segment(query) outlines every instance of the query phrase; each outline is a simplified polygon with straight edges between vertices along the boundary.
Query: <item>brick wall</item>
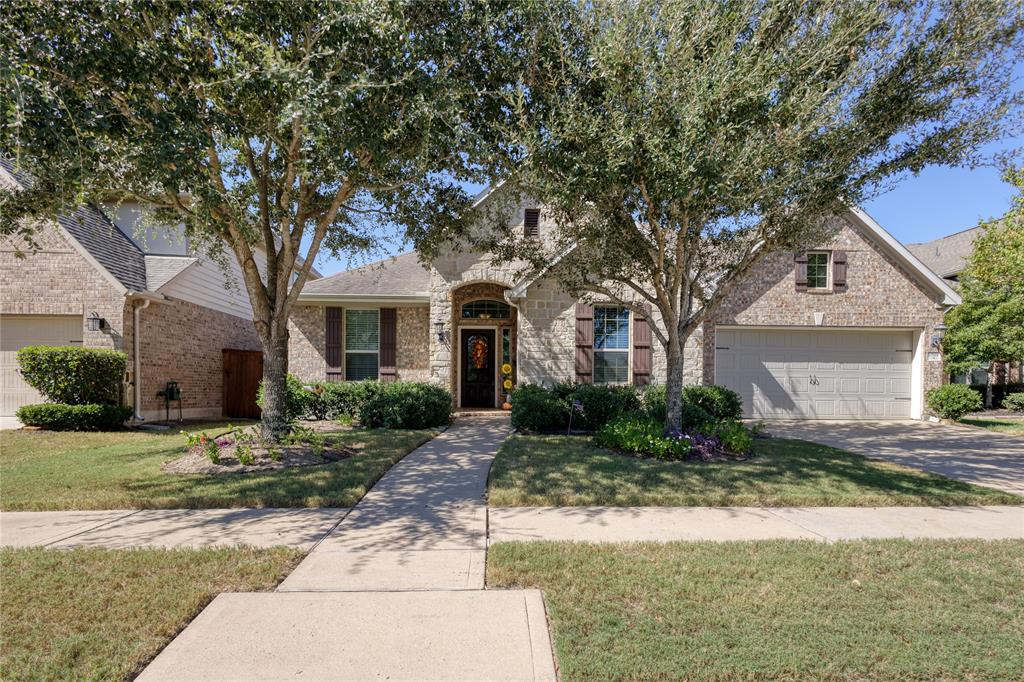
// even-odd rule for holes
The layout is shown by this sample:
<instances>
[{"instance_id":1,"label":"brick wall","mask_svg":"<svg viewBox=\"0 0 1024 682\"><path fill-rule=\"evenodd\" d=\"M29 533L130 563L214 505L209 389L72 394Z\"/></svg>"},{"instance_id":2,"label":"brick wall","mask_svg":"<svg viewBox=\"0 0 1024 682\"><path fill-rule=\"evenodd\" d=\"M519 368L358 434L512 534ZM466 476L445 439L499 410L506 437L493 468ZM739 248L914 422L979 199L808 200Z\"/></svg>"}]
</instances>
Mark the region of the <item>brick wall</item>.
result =
<instances>
[{"instance_id":1,"label":"brick wall","mask_svg":"<svg viewBox=\"0 0 1024 682\"><path fill-rule=\"evenodd\" d=\"M823 327L913 328L921 331L929 340L936 324L942 321L943 312L935 295L919 284L917 276L911 275L863 234L857 226L844 219L839 232L823 249L846 251L849 264L846 289L824 292L796 292L793 253L779 253L768 256L744 279L737 284L704 326L704 380L711 384L714 380L714 332L716 325L815 326L814 312L824 313ZM924 390L943 383L942 362L924 360Z\"/></svg>"},{"instance_id":2,"label":"brick wall","mask_svg":"<svg viewBox=\"0 0 1024 682\"><path fill-rule=\"evenodd\" d=\"M0 314L37 315L81 315L83 320L83 346L128 351L129 346L125 338L125 300L122 293L84 258L67 239L59 228L44 224L37 237L39 249L33 253L27 245L10 239L0 241ZM107 322L108 328L97 332L87 331L84 318L94 311ZM19 248L24 257L18 257Z\"/></svg>"},{"instance_id":3,"label":"brick wall","mask_svg":"<svg viewBox=\"0 0 1024 682\"><path fill-rule=\"evenodd\" d=\"M223 348L261 350L261 344L251 321L176 299L161 303L154 303L140 312L142 374L140 387L143 409L149 419L156 410L162 418L164 403L156 394L170 380L177 381L182 391L182 408L188 416L220 416L223 392Z\"/></svg>"}]
</instances>

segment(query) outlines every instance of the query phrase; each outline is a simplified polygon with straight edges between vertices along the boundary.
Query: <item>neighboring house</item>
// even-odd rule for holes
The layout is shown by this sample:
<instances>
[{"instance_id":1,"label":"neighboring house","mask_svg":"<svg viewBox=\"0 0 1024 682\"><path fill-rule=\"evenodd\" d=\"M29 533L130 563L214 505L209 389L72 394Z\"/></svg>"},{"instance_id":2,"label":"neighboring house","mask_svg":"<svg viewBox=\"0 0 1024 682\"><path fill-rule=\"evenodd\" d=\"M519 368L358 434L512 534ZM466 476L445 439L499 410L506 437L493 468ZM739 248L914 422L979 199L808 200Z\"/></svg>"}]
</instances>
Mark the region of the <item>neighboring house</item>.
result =
<instances>
[{"instance_id":1,"label":"neighboring house","mask_svg":"<svg viewBox=\"0 0 1024 682\"><path fill-rule=\"evenodd\" d=\"M949 282L954 288L958 288L960 274L965 268L974 247L974 242L984 231L984 226L978 226L924 243L908 244L908 249L931 269ZM968 373L955 376L953 380L961 383L986 384L990 382L999 384L1024 381L1024 362L997 363L990 378L987 368L977 368Z\"/></svg>"},{"instance_id":2,"label":"neighboring house","mask_svg":"<svg viewBox=\"0 0 1024 682\"><path fill-rule=\"evenodd\" d=\"M374 379L425 379L451 388L457 408L495 408L504 400L499 367L508 363L516 384L567 381L647 384L663 381L666 357L642 318L611 303L581 302L568 295L544 271L521 278L518 265L494 265L489 255L451 248L424 265L413 252L308 284L291 318L290 369L307 381ZM770 255L738 285L685 346L687 383L721 383L743 395L745 414L755 417L840 419L923 417L925 391L944 382L936 332L946 309L960 301L954 289L863 212L854 209L841 218L841 228L833 240L808 253ZM539 206L521 205L509 219L506 228L543 239L549 227Z\"/></svg>"},{"instance_id":3,"label":"neighboring house","mask_svg":"<svg viewBox=\"0 0 1024 682\"><path fill-rule=\"evenodd\" d=\"M20 405L42 401L40 395L24 382L17 370L16 351L26 345L74 345L121 350L129 356L123 403L134 406L137 416L147 420L164 419L166 403L158 394L170 380L179 383L183 418L221 418L223 410L224 350L260 350L260 344L252 322L252 312L236 261L229 256L227 272L207 257L192 254L180 228L140 231L138 205L122 204L107 211L88 205L45 226L38 236L39 248L34 251L9 239L0 243L0 427L18 426L14 414ZM21 187L27 180L0 157L0 182ZM173 403L172 417L177 417L177 403Z\"/></svg>"}]
</instances>

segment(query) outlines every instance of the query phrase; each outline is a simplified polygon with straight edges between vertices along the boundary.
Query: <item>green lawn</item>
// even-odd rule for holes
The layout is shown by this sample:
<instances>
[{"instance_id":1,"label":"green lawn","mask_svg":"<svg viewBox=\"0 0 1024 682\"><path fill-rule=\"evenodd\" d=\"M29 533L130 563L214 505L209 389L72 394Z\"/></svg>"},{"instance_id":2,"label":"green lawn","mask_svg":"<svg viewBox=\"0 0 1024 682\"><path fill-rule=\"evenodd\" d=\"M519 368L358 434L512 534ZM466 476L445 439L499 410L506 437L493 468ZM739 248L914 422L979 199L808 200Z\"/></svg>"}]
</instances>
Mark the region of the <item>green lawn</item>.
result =
<instances>
[{"instance_id":1,"label":"green lawn","mask_svg":"<svg viewBox=\"0 0 1024 682\"><path fill-rule=\"evenodd\" d=\"M505 441L491 470L488 496L490 506L915 506L946 505L1021 504L1024 498L880 461L872 460L836 449L802 441L775 439L756 441L756 456L744 462L667 462L631 457L595 447L588 437L516 435Z\"/></svg>"},{"instance_id":2,"label":"green lawn","mask_svg":"<svg viewBox=\"0 0 1024 682\"><path fill-rule=\"evenodd\" d=\"M958 420L964 424L984 428L995 432L1004 433L1015 435L1024 435L1024 419L1001 418L989 417L968 417Z\"/></svg>"},{"instance_id":3,"label":"green lawn","mask_svg":"<svg viewBox=\"0 0 1024 682\"><path fill-rule=\"evenodd\" d=\"M488 549L487 580L491 588L543 588L562 680L665 679L1021 680L1024 657L1024 541L919 541L885 540L829 544L801 541L608 545L542 542L498 544Z\"/></svg>"},{"instance_id":4,"label":"green lawn","mask_svg":"<svg viewBox=\"0 0 1024 682\"><path fill-rule=\"evenodd\" d=\"M0 639L0 675L5 680L102 680L125 679L137 673L219 593L227 591L266 591L276 586L298 561L302 553L289 549L115 550L93 549L56 550L51 549L0 549L0 610L3 620L3 635Z\"/></svg>"},{"instance_id":5,"label":"green lawn","mask_svg":"<svg viewBox=\"0 0 1024 682\"><path fill-rule=\"evenodd\" d=\"M257 474L209 476L205 475L173 475L161 471L161 463L184 454L184 439L177 431L88 433L12 431L0 432L0 507L4 510L48 510L71 509L276 507L352 506L388 468L417 446L431 437L433 431L353 430L333 433L327 437L351 445L364 444L357 456L330 464ZM208 424L188 428L216 433L215 426Z\"/></svg>"}]
</instances>

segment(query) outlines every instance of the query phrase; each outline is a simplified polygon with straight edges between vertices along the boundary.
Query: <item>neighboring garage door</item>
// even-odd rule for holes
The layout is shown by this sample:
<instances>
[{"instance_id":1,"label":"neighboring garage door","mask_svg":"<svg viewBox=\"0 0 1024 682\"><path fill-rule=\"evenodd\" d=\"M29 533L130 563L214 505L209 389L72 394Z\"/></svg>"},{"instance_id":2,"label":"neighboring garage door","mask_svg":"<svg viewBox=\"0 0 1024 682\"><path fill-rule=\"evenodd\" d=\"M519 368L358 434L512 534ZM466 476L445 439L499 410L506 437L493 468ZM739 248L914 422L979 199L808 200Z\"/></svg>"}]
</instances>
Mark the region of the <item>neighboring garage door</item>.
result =
<instances>
[{"instance_id":1,"label":"neighboring garage door","mask_svg":"<svg viewBox=\"0 0 1024 682\"><path fill-rule=\"evenodd\" d=\"M737 391L743 398L745 416L759 418L836 419L893 419L910 417L911 370L913 355L913 333L909 331L863 332L859 331L726 329L716 331L715 382Z\"/></svg>"},{"instance_id":2,"label":"neighboring garage door","mask_svg":"<svg viewBox=\"0 0 1024 682\"><path fill-rule=\"evenodd\" d=\"M17 350L27 345L78 345L82 343L83 329L82 316L1 316L0 321L0 426L16 426L14 415L18 407L27 404L42 402L41 396L25 382L19 373L16 355Z\"/></svg>"}]
</instances>

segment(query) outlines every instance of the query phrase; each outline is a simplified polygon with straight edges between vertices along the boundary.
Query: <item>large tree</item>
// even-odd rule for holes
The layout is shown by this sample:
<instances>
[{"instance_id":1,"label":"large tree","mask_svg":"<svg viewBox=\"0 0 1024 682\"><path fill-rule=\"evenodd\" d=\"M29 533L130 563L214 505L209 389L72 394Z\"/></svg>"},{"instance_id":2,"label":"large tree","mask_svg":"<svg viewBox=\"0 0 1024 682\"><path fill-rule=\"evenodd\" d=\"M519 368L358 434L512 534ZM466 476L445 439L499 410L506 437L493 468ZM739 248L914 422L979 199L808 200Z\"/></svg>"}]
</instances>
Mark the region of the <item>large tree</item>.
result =
<instances>
[{"instance_id":1,"label":"large tree","mask_svg":"<svg viewBox=\"0 0 1024 682\"><path fill-rule=\"evenodd\" d=\"M974 242L972 253L959 277L960 291L963 302L946 314L948 330L943 341L943 358L947 371L954 373L966 372L976 367L986 367L991 374L996 363L1021 362L1024 358L1024 172L1018 169L1007 172L1006 179L1016 185L1019 191L1012 208L1001 220L985 224L984 231Z\"/></svg>"},{"instance_id":2,"label":"large tree","mask_svg":"<svg viewBox=\"0 0 1024 682\"><path fill-rule=\"evenodd\" d=\"M520 258L560 279L569 292L606 297L641 311L648 305L655 309L653 332L667 353L668 427L680 424L684 343L735 284L768 253L820 245L836 227L833 218L893 180L929 165L979 162L981 148L1016 123L1020 99L1011 76L1022 38L1018 3L981 1L865 2L850 0L635 0L581 1L572 6L548 5L545 18L538 21L529 65L510 103L516 123L511 133L520 146L508 180L520 193L539 199L557 225L553 235L540 241L507 234L487 244L503 259Z\"/></svg>"},{"instance_id":3,"label":"large tree","mask_svg":"<svg viewBox=\"0 0 1024 682\"><path fill-rule=\"evenodd\" d=\"M459 182L478 178L496 124L507 111L498 97L520 55L513 14L495 6L452 0L408 3L388 0L271 2L91 0L73 3L14 0L5 3L0 40L0 148L35 179L28 191L0 197L5 218L0 230L27 229L17 216L52 216L82 202L119 197L154 207L156 221L184 223L193 243L202 242L214 253L222 244L241 266L264 353L263 435L277 439L287 428L284 408L289 314L320 250L347 253L380 247L386 238L409 239L423 252L458 229L467 200ZM257 268L260 250L266 257L266 273Z\"/></svg>"}]
</instances>

